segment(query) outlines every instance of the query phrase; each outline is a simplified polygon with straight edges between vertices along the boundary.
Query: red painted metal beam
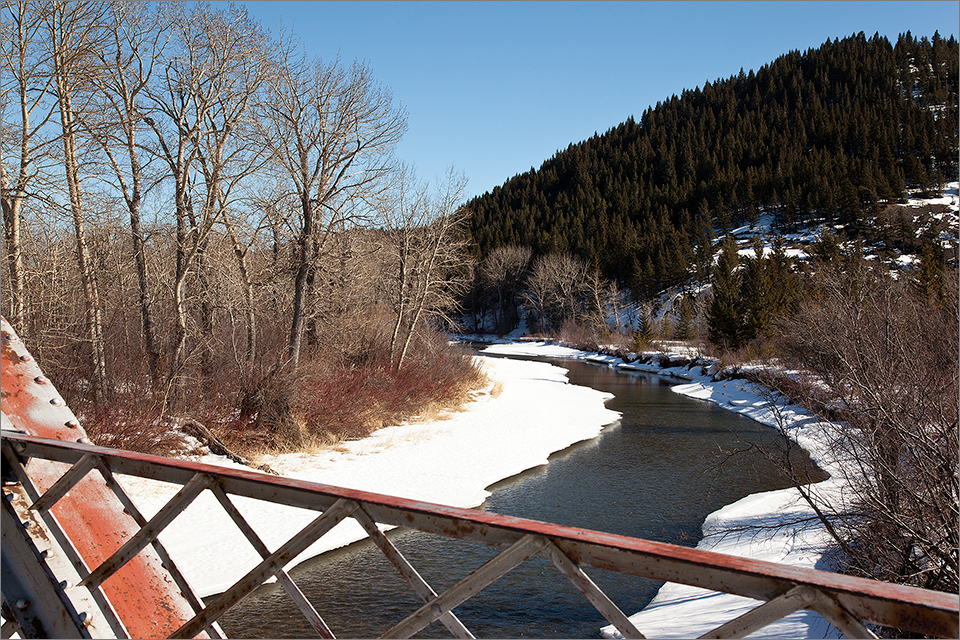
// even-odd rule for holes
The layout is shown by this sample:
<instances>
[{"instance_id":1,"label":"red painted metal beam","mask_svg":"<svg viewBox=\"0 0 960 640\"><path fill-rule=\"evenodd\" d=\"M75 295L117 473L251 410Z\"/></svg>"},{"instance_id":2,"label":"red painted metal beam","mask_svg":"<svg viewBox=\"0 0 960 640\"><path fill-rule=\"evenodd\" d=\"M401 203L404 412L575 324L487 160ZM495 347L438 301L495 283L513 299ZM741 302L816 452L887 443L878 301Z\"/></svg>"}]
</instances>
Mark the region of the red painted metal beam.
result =
<instances>
[{"instance_id":1,"label":"red painted metal beam","mask_svg":"<svg viewBox=\"0 0 960 640\"><path fill-rule=\"evenodd\" d=\"M2 318L0 344L2 350L0 368L2 411L15 429L38 437L72 443L88 441L84 430L51 383L43 375L39 367L6 320ZM152 550L147 548L102 585L102 590L131 638L152 638L167 637L195 614ZM51 509L61 528L73 542L76 550L88 568L97 566L107 559L140 529L132 517L123 511L123 506L98 474L89 474ZM30 462L30 475L39 491L44 492L70 468L66 464L38 459Z\"/></svg>"}]
</instances>

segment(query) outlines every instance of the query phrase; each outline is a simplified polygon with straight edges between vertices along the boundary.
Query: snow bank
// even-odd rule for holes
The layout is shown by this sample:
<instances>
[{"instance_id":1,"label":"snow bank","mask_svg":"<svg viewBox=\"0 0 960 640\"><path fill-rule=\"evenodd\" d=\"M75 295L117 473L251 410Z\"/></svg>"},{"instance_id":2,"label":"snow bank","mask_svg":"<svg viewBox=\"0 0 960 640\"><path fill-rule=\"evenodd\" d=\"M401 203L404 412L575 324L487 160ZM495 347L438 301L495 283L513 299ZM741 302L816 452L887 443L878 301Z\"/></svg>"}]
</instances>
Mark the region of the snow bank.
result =
<instances>
[{"instance_id":1,"label":"snow bank","mask_svg":"<svg viewBox=\"0 0 960 640\"><path fill-rule=\"evenodd\" d=\"M829 546L829 537L821 526L808 520L815 515L795 488L750 495L707 516L702 527L703 538L696 548L794 566L827 570L832 568L823 553ZM637 370L688 382L671 387L674 392L695 399L713 403L774 428L778 428L778 416L789 436L810 454L812 460L832 477L816 486L817 494L840 496L842 476L827 446L830 427L799 407L778 407L777 413L772 412L769 399L758 394L753 384L741 379L716 381L699 366L661 367L653 364L627 363L613 356L586 353L546 343L494 344L482 352L509 355L577 358L629 370ZM636 627L649 638L689 638L698 637L762 603L751 599L667 582L643 611L629 617ZM817 613L803 610L795 613L748 636L752 638L837 638L841 635ZM612 625L600 629L603 637L622 637ZM675 360L689 362L690 353L677 353Z\"/></svg>"},{"instance_id":2,"label":"snow bank","mask_svg":"<svg viewBox=\"0 0 960 640\"><path fill-rule=\"evenodd\" d=\"M547 462L549 454L599 434L603 427L617 420L620 414L603 406L610 394L569 384L564 369L545 363L482 357L486 372L502 391L483 394L465 411L436 422L405 424L382 429L367 438L319 452L271 456L263 460L285 477L289 477L461 507L477 507L489 494L485 488L498 481ZM204 597L223 591L261 560L209 492L205 492L160 535L161 540L196 591ZM315 511L291 508L240 498L232 499L268 547L274 550L317 516ZM121 479L146 517L151 518L180 487L129 477ZM318 554L367 537L359 525L351 519L340 524L292 562L291 566ZM204 456L200 462L230 466L234 464L219 456Z\"/></svg>"},{"instance_id":3,"label":"snow bank","mask_svg":"<svg viewBox=\"0 0 960 640\"><path fill-rule=\"evenodd\" d=\"M794 566L827 570L832 568L823 553L829 546L829 539L822 525L808 521L815 515L795 488L750 495L709 515L702 526L704 537L696 548ZM698 637L759 605L759 601L668 582L644 610L629 617L647 637L670 638ZM713 403L773 427L777 427L777 416L769 409L769 401L753 392L752 385L744 380L714 381L706 376L699 376L697 381L672 387L676 393ZM831 478L817 484L817 493L838 495L841 489L840 475L826 445L829 427L800 408L780 408L780 416L789 434ZM818 614L810 611L799 611L748 636L752 638L838 638L840 634ZM600 630L603 637L622 637L611 625Z\"/></svg>"},{"instance_id":4,"label":"snow bank","mask_svg":"<svg viewBox=\"0 0 960 640\"><path fill-rule=\"evenodd\" d=\"M576 442L594 437L620 416L603 405L609 394L569 384L564 369L546 363L482 357L485 369L501 392L483 394L465 410L439 422L405 424L381 429L369 437L320 452L271 456L264 460L284 476L462 507L476 507L486 498L488 485L546 462L549 455ZM785 525L777 529L749 529L751 525L783 524L809 513L795 489L754 494L709 515L703 525L704 537L698 548L804 567L829 568L821 555L827 540L820 528ZM224 590L260 561L256 554L207 491L163 532L160 538L196 590L205 597ZM658 368L545 343L527 342L489 346L484 354L585 359L623 368L648 371L690 382L672 387L674 391L692 398L712 402L772 426L777 424L765 401L743 380L715 382L699 368ZM696 637L758 605L756 601L668 582L644 610L630 617L647 637ZM315 512L234 498L235 503L270 549L275 549L317 516ZM825 426L801 410L781 411L791 435L828 474L832 467L824 441ZM837 638L837 632L816 613L800 611L758 632L754 637ZM175 492L176 486L133 478L122 478L142 512L150 519ZM366 537L361 528L351 520L337 526L290 565ZM220 456L204 456L201 462L234 466ZM834 479L817 485L821 491L837 491ZM609 626L600 631L605 637L617 637L616 630Z\"/></svg>"}]
</instances>

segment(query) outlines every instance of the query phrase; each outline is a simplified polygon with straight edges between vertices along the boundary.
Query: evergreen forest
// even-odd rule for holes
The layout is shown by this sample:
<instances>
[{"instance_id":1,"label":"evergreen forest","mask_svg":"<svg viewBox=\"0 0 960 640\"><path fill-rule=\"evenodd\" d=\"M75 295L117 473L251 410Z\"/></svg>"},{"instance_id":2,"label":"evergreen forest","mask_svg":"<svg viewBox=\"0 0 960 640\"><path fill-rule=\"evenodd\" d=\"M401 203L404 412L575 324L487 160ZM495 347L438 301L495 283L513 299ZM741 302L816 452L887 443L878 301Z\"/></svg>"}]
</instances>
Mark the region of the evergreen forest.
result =
<instances>
[{"instance_id":1,"label":"evergreen forest","mask_svg":"<svg viewBox=\"0 0 960 640\"><path fill-rule=\"evenodd\" d=\"M694 277L705 283L708 270L690 268L710 255L715 237L770 213L778 231L785 232L815 223L840 223L852 232L868 226L886 204L902 201L908 189L934 193L957 177L958 129L958 46L956 38L916 37L907 31L893 44L877 34L870 38L861 33L805 51L793 51L760 68L675 95L602 134L569 146L543 163L468 203L474 256L482 260L496 249L510 246L531 247L534 256L571 252L641 300Z\"/></svg>"}]
</instances>

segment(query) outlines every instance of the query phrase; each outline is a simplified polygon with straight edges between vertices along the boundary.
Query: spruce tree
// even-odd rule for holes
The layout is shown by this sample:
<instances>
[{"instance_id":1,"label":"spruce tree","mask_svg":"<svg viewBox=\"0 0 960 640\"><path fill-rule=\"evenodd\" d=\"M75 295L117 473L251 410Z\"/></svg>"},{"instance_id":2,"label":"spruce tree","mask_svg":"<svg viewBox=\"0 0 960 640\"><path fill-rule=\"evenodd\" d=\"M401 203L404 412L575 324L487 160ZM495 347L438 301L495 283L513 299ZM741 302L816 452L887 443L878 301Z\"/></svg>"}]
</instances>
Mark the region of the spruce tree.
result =
<instances>
[{"instance_id":1,"label":"spruce tree","mask_svg":"<svg viewBox=\"0 0 960 640\"><path fill-rule=\"evenodd\" d=\"M917 285L927 300L941 304L946 303L947 297L946 282L943 271L943 253L933 242L928 242L923 248L916 277Z\"/></svg>"},{"instance_id":2,"label":"spruce tree","mask_svg":"<svg viewBox=\"0 0 960 640\"><path fill-rule=\"evenodd\" d=\"M740 296L741 277L738 272L739 261L737 244L734 238L728 235L723 240L721 253L712 278L713 297L707 318L710 341L720 349L737 349L743 344L743 329Z\"/></svg>"},{"instance_id":3,"label":"spruce tree","mask_svg":"<svg viewBox=\"0 0 960 640\"><path fill-rule=\"evenodd\" d=\"M771 289L768 268L768 260L764 257L765 246L763 240L757 235L753 241L754 256L747 258L743 271L741 289L741 303L744 315L743 338L745 342L753 339L762 333L769 323L774 312L771 303Z\"/></svg>"},{"instance_id":4,"label":"spruce tree","mask_svg":"<svg viewBox=\"0 0 960 640\"><path fill-rule=\"evenodd\" d=\"M681 341L690 339L692 337L693 321L695 313L689 296L683 294L679 307L677 324L674 331L674 338Z\"/></svg>"}]
</instances>

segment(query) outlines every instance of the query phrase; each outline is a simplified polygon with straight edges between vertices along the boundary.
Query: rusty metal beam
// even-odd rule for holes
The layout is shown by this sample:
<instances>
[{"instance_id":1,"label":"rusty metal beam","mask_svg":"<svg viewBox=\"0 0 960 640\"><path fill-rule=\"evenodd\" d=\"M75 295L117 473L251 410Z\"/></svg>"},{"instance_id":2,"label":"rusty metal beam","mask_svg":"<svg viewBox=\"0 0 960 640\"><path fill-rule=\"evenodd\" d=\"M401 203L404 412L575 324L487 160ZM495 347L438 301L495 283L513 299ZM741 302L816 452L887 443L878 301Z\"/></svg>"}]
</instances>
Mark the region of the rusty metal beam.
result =
<instances>
[{"instance_id":1,"label":"rusty metal beam","mask_svg":"<svg viewBox=\"0 0 960 640\"><path fill-rule=\"evenodd\" d=\"M321 638L330 639L335 637L326 623L306 597L284 570L280 569L276 575L278 581L313 628ZM271 555L269 549L249 524L219 485L214 483L210 488L221 505L261 557L265 559Z\"/></svg>"},{"instance_id":2,"label":"rusty metal beam","mask_svg":"<svg viewBox=\"0 0 960 640\"><path fill-rule=\"evenodd\" d=\"M41 513L45 512L70 491L78 482L84 478L89 471L96 467L100 460L98 456L88 454L75 464L48 489L42 496L31 505L30 509Z\"/></svg>"},{"instance_id":3,"label":"rusty metal beam","mask_svg":"<svg viewBox=\"0 0 960 640\"><path fill-rule=\"evenodd\" d=\"M4 612L14 617L21 637L74 638L91 638L81 619L81 615L59 587L56 578L49 569L5 497L2 506L2 568L3 597L10 602L10 608Z\"/></svg>"},{"instance_id":4,"label":"rusty metal beam","mask_svg":"<svg viewBox=\"0 0 960 640\"><path fill-rule=\"evenodd\" d=\"M0 375L3 393L3 424L38 437L63 442L89 442L80 423L29 353L6 319L0 318ZM139 554L92 596L108 601L102 609L116 613L110 624L114 628L120 622L130 636L144 638L168 635L193 614L189 605L168 577L161 561L152 550ZM59 543L72 545L71 560L79 572L100 564L116 550L117 542L135 534L140 529L104 484L88 475L77 482L73 490L41 516L53 531L62 530L65 540ZM31 464L30 475L38 494L45 492L68 470L60 464L45 460L34 460ZM145 616L143 611L163 611L165 615ZM39 495L30 497L35 502Z\"/></svg>"},{"instance_id":5,"label":"rusty metal beam","mask_svg":"<svg viewBox=\"0 0 960 640\"><path fill-rule=\"evenodd\" d=\"M408 638L433 622L488 586L535 554L550 542L541 536L528 534L461 580L441 595L426 604L382 635L382 638Z\"/></svg>"},{"instance_id":6,"label":"rusty metal beam","mask_svg":"<svg viewBox=\"0 0 960 640\"><path fill-rule=\"evenodd\" d=\"M157 536L152 540L152 545L162 564L170 574L181 593L196 614L205 607ZM146 519L116 480L102 458L97 466L107 485L114 493L120 501L124 508L142 529L148 524ZM213 624L204 630L212 638L223 638L222 631Z\"/></svg>"},{"instance_id":7,"label":"rusty metal beam","mask_svg":"<svg viewBox=\"0 0 960 640\"><path fill-rule=\"evenodd\" d=\"M554 544L550 543L540 554L547 555L560 572L568 579L605 618L617 628L624 638L637 638L641 639L645 637L626 616L587 575L583 570Z\"/></svg>"},{"instance_id":8,"label":"rusty metal beam","mask_svg":"<svg viewBox=\"0 0 960 640\"><path fill-rule=\"evenodd\" d=\"M359 522L366 532L404 579L424 602L429 602L437 598L437 594L378 527L376 523L361 507L354 512L353 517ZM447 612L439 618L440 622L457 638L471 639L475 637L452 612Z\"/></svg>"},{"instance_id":9,"label":"rusty metal beam","mask_svg":"<svg viewBox=\"0 0 960 640\"><path fill-rule=\"evenodd\" d=\"M166 504L161 508L157 514L134 535L129 539L112 555L104 561L89 575L79 584L93 589L99 586L152 543L163 529L190 505L195 498L212 482L212 478L204 474L197 474Z\"/></svg>"}]
</instances>

